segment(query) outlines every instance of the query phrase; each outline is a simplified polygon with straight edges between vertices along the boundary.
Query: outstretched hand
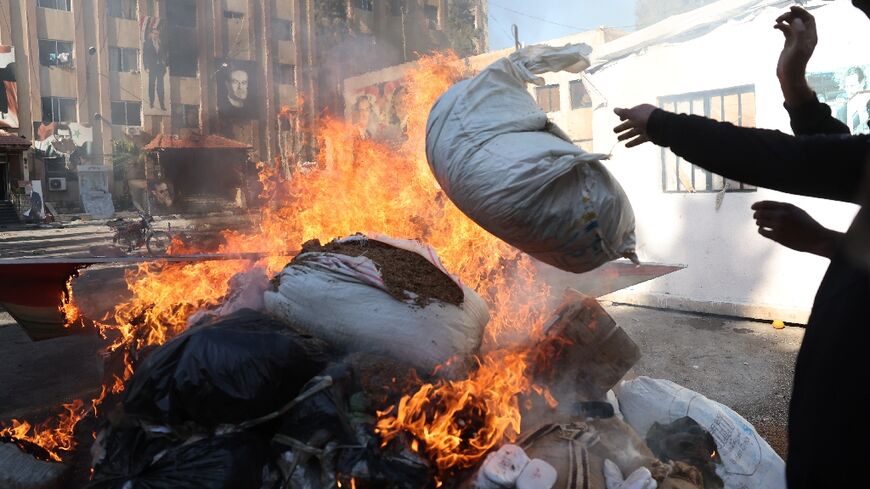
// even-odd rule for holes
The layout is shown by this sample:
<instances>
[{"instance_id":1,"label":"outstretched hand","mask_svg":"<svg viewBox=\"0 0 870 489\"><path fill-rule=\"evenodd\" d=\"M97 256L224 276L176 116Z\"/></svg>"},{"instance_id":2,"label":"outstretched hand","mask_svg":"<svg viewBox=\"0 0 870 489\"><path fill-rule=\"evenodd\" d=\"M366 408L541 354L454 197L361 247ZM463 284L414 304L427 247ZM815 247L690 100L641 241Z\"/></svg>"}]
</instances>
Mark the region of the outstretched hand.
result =
<instances>
[{"instance_id":1,"label":"outstretched hand","mask_svg":"<svg viewBox=\"0 0 870 489\"><path fill-rule=\"evenodd\" d=\"M768 201L762 201L754 204L752 208L755 212L753 216L759 228L758 233L765 237L797 251L812 253L820 256L831 257L836 249L839 233L827 229L816 221L803 210L791 204L787 203Z\"/></svg>"},{"instance_id":2,"label":"outstretched hand","mask_svg":"<svg viewBox=\"0 0 870 489\"><path fill-rule=\"evenodd\" d=\"M647 128L650 116L658 108L649 104L642 104L630 109L620 108L613 110L623 123L617 126L613 131L618 134L618 141L627 141L626 147L631 148L642 144L649 141L649 137L647 132Z\"/></svg>"}]
</instances>

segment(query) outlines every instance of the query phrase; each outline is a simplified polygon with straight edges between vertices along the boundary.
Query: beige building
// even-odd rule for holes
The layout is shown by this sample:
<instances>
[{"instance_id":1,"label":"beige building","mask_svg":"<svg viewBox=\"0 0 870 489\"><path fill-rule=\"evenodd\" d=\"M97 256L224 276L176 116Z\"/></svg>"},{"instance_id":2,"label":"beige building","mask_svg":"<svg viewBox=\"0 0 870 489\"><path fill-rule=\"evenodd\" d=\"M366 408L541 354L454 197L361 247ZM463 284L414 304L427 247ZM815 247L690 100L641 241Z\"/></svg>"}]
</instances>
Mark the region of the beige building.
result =
<instances>
[{"instance_id":1,"label":"beige building","mask_svg":"<svg viewBox=\"0 0 870 489\"><path fill-rule=\"evenodd\" d=\"M142 146L158 135L192 136L217 134L252 146L252 160L280 161L290 168L297 160L311 158L308 130L323 111L342 113L340 82L348 76L413 59L419 54L451 46L477 53L486 50L486 8L481 0L0 0L0 45L14 47L18 106L17 128L5 128L33 140L33 148L10 173L20 181L42 180L46 202L80 202L79 167L109 173L118 156L113 154L113 141L131 140ZM117 195L123 189L120 183L107 189Z\"/></svg>"}]
</instances>

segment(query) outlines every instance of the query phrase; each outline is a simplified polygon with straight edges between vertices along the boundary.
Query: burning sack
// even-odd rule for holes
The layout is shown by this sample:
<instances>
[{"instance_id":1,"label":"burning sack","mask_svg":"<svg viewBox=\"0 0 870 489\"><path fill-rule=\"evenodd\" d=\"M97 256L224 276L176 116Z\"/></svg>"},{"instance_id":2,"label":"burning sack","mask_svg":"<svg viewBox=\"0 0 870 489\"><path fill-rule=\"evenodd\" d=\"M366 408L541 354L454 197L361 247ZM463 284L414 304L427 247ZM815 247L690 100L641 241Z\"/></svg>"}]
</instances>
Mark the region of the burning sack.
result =
<instances>
[{"instance_id":1,"label":"burning sack","mask_svg":"<svg viewBox=\"0 0 870 489\"><path fill-rule=\"evenodd\" d=\"M0 438L0 487L7 489L54 489L60 486L61 480L68 469L66 465L48 460L48 454L40 447L20 441L16 442L5 438Z\"/></svg>"},{"instance_id":2,"label":"burning sack","mask_svg":"<svg viewBox=\"0 0 870 489\"><path fill-rule=\"evenodd\" d=\"M109 431L104 439L105 458L96 464L93 481L85 489L121 489L132 488L165 489L191 488L204 489L260 489L265 466L268 460L268 446L256 437L245 433L234 433L185 442L173 441L158 435L154 436L138 428L128 427Z\"/></svg>"},{"instance_id":3,"label":"burning sack","mask_svg":"<svg viewBox=\"0 0 870 489\"><path fill-rule=\"evenodd\" d=\"M306 243L302 251L274 280L274 288L265 294L266 307L269 312L347 352L363 352L381 354L429 372L453 357L464 359L478 351L489 316L486 304L474 291L460 284L447 273L433 250L412 241L403 241L380 237L375 239L357 235L321 246L317 241Z\"/></svg>"},{"instance_id":4,"label":"burning sack","mask_svg":"<svg viewBox=\"0 0 870 489\"><path fill-rule=\"evenodd\" d=\"M226 423L237 423L274 412L293 399L303 385L327 364L327 346L320 341L293 331L280 322L254 311L242 310L212 323L198 325L154 351L142 364L131 379L124 400L125 411L130 415L176 425L192 420L206 427Z\"/></svg>"},{"instance_id":5,"label":"burning sack","mask_svg":"<svg viewBox=\"0 0 870 489\"><path fill-rule=\"evenodd\" d=\"M459 209L488 231L539 260L569 272L584 273L616 258L627 257L635 260L635 219L630 203L622 188L600 161L607 156L587 153L574 145L566 134L548 120L526 89L527 82L542 85L545 81L535 75L562 70L578 73L590 66L586 56L590 51L587 45L570 45L560 48L533 45L494 63L474 78L458 83L437 101L430 114L427 129L427 156L431 169L442 188Z\"/></svg>"},{"instance_id":6,"label":"burning sack","mask_svg":"<svg viewBox=\"0 0 870 489\"><path fill-rule=\"evenodd\" d=\"M712 435L722 464L717 471L727 489L734 489L746 487L756 487L770 489L782 489L786 487L784 462L769 445L758 434L749 422L729 408L670 381L639 377L630 381L622 382L615 390L625 419L641 436L647 436L655 423L667 424L687 416L695 421L704 430Z\"/></svg>"}]
</instances>

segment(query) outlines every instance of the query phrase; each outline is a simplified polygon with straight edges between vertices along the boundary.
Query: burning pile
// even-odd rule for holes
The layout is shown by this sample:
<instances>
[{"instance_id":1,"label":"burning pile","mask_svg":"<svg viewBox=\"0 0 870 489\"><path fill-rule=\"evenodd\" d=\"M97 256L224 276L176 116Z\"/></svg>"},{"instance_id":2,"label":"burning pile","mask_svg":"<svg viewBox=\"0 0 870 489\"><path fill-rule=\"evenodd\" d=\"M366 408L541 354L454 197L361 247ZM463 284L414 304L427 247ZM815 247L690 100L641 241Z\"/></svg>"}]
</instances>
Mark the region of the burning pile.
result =
<instances>
[{"instance_id":1,"label":"burning pile","mask_svg":"<svg viewBox=\"0 0 870 489\"><path fill-rule=\"evenodd\" d=\"M581 460L612 458L622 473L659 465L627 425L591 409L636 360L636 347L631 347L587 300L572 299L548 322L544 322L550 291L536 280L532 261L479 227L451 203L440 190L424 157L425 123L433 102L465 74L457 57L446 53L423 59L406 80L407 139L399 146L361 139L351 124L335 119L320 122L318 170L287 180L281 171L264 166L260 175L267 206L256 233L224 232L220 253L267 252L273 257L257 263L238 261L143 265L125 277L132 297L103 318L83 318L71 294L63 307L70 325L95 326L108 341L106 379L100 398L67 406L68 415L35 428L16 421L0 434L42 446L53 460L69 461L77 424L86 416L99 417L92 488L116 488L132 480L171 481L162 487L252 488L387 487L414 488L469 485L481 466L493 468L486 460L507 441L514 441L528 453L579 453ZM259 287L252 277L275 277L258 295L272 319L260 312L243 311L247 289ZM387 238L330 240L361 231L424 242L432 248ZM404 276L388 266L399 262L417 271ZM192 252L174 242L172 252ZM605 440L631 440L611 447ZM301 253L287 248L304 242ZM499 486L514 487L516 478ZM532 440L522 435L544 433Z\"/></svg>"}]
</instances>

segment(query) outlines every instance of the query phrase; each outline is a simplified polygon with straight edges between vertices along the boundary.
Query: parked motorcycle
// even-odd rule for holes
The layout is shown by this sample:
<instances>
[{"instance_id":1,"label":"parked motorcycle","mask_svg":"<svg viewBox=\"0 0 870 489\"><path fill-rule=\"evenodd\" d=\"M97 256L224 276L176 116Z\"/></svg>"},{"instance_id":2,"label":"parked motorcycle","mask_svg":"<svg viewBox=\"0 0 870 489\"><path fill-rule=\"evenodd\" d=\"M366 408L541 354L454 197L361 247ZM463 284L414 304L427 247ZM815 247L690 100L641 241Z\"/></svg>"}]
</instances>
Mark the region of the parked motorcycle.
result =
<instances>
[{"instance_id":1,"label":"parked motorcycle","mask_svg":"<svg viewBox=\"0 0 870 489\"><path fill-rule=\"evenodd\" d=\"M148 214L140 212L138 221L133 222L120 218L107 222L107 226L114 231L113 243L122 246L129 252L145 246L149 255L161 255L165 254L172 241L172 236L170 232L154 229L152 225L154 218Z\"/></svg>"}]
</instances>

